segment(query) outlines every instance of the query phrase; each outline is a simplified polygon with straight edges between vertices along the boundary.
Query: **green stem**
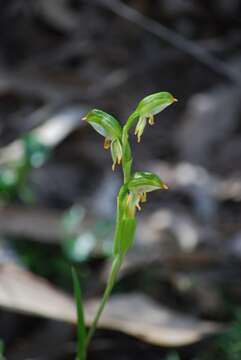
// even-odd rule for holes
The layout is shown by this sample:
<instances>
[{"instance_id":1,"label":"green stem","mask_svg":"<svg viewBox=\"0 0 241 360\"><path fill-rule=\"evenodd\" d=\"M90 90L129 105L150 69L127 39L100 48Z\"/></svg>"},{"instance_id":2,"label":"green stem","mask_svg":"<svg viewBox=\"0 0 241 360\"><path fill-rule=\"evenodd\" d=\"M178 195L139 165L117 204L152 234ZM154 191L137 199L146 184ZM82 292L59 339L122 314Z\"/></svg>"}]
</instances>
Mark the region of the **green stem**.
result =
<instances>
[{"instance_id":1,"label":"green stem","mask_svg":"<svg viewBox=\"0 0 241 360\"><path fill-rule=\"evenodd\" d=\"M123 258L121 255L117 255L114 259L113 261L111 270L105 291L103 297L96 314L93 322L88 333L86 340L86 346L87 348L93 335L96 329L97 325L99 319L108 300L114 285L116 279L123 260Z\"/></svg>"},{"instance_id":2,"label":"green stem","mask_svg":"<svg viewBox=\"0 0 241 360\"><path fill-rule=\"evenodd\" d=\"M124 127L123 126L122 141L124 151L123 154L122 168L123 166L124 182L125 184L129 181L131 176L132 158L131 148L129 142L129 137L128 133L130 128L133 126L136 119L139 115L137 112L135 112L131 114L131 115L128 119Z\"/></svg>"},{"instance_id":3,"label":"green stem","mask_svg":"<svg viewBox=\"0 0 241 360\"><path fill-rule=\"evenodd\" d=\"M77 270L76 270L73 265L72 269L72 273L76 303L77 311L77 339L78 337L77 346L77 356L76 360L86 360L86 349L87 351L86 342L86 331L84 317L83 307L83 303L81 294L81 290Z\"/></svg>"},{"instance_id":4,"label":"green stem","mask_svg":"<svg viewBox=\"0 0 241 360\"><path fill-rule=\"evenodd\" d=\"M122 217L121 200L125 194L127 190L125 185L130 179L131 175L132 159L131 148L129 142L129 136L128 134L129 130L134 123L139 114L135 111L128 119L123 129L122 141L122 145L124 150L122 164L123 171L124 177L124 184L121 188L118 196L117 217L117 227L119 222ZM116 254L113 260L112 265L107 284L105 291L98 309L92 324L87 335L85 343L85 348L86 350L92 338L97 326L97 324L106 304L109 299L112 290L119 272L125 253L119 252L121 253Z\"/></svg>"},{"instance_id":5,"label":"green stem","mask_svg":"<svg viewBox=\"0 0 241 360\"><path fill-rule=\"evenodd\" d=\"M129 129L134 125L134 121L135 122L137 117L139 117L139 112L136 111L132 113L129 117L124 127L123 126L123 131L127 133L128 133Z\"/></svg>"}]
</instances>

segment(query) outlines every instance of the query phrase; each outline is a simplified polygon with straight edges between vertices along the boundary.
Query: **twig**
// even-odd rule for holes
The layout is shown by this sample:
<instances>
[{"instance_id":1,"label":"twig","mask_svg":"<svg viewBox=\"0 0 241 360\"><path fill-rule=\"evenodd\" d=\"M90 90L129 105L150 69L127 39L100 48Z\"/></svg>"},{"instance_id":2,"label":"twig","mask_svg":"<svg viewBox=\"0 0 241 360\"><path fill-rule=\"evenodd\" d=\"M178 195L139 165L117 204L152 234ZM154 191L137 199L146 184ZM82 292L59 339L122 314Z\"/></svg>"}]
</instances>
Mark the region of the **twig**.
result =
<instances>
[{"instance_id":1,"label":"twig","mask_svg":"<svg viewBox=\"0 0 241 360\"><path fill-rule=\"evenodd\" d=\"M0 67L0 75L1 81L0 88L1 92L7 91L9 89L13 89L17 92L29 95L30 96L37 96L44 100L49 101L56 101L62 99L69 99L76 98L76 94L83 94L84 93L83 88L79 84L75 85L71 84L65 84L55 79L51 79L47 76L45 77L41 74L34 72L25 72L20 70L18 71L11 71ZM79 95L80 99L81 95Z\"/></svg>"},{"instance_id":2,"label":"twig","mask_svg":"<svg viewBox=\"0 0 241 360\"><path fill-rule=\"evenodd\" d=\"M174 31L167 28L163 25L143 15L133 8L123 3L119 0L98 0L97 3L102 5L118 15L138 25L142 28L151 33L157 36L174 47L190 55L197 60L208 67L213 71L223 76L230 81L236 83L241 83L241 76L239 72L215 57L203 48L192 41L187 39Z\"/></svg>"},{"instance_id":3,"label":"twig","mask_svg":"<svg viewBox=\"0 0 241 360\"><path fill-rule=\"evenodd\" d=\"M83 122L80 122L81 116L89 110L86 106L72 104L66 107L64 101L57 101L48 104L33 112L26 119L24 126L19 133L20 136L32 130L31 134L44 145L52 148L56 146L66 137L77 128L84 126ZM22 140L16 140L6 146L0 148L0 165L6 164L13 161L19 161L23 156L24 148Z\"/></svg>"},{"instance_id":4,"label":"twig","mask_svg":"<svg viewBox=\"0 0 241 360\"><path fill-rule=\"evenodd\" d=\"M67 60L73 56L78 55L84 55L84 56L93 54L94 48L94 44L89 40L80 40L80 33L78 30L71 39L68 39L55 48L43 51L35 55L32 55L30 59L26 60L21 66L21 71L32 71L40 67L49 66L55 66Z\"/></svg>"},{"instance_id":5,"label":"twig","mask_svg":"<svg viewBox=\"0 0 241 360\"><path fill-rule=\"evenodd\" d=\"M68 6L69 1L63 0L54 0L50 1L46 0L43 0L38 3L38 12L43 16L45 20L57 29L61 31L70 33L77 28L78 24L78 17L76 12L69 7Z\"/></svg>"}]
</instances>

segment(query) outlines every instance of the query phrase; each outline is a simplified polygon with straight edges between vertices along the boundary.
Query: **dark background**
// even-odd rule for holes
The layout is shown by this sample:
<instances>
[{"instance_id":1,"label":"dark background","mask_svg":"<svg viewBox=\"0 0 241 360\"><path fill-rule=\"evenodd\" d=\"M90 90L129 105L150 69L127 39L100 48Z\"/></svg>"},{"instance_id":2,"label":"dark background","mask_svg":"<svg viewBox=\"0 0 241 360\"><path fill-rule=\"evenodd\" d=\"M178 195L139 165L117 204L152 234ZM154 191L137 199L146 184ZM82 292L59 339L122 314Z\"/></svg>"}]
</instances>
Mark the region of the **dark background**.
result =
<instances>
[{"instance_id":1,"label":"dark background","mask_svg":"<svg viewBox=\"0 0 241 360\"><path fill-rule=\"evenodd\" d=\"M236 360L241 358L240 282L241 266L241 70L241 2L237 0L135 0L129 1L107 0L72 1L68 0L1 1L0 20L0 290L0 335L5 347L6 359L73 359L75 344L75 327L51 320L45 311L51 301L43 291L41 302L34 286L43 277L59 289L71 293L72 289L69 263L74 262L79 268L85 298L87 302L103 293L111 250L116 196L121 180L121 170L112 173L110 154L103 149L102 138L79 119L94 106L115 115L123 123L144 96L159 91L170 91L179 101L156 117L156 126L146 128L140 145L132 138L136 169L154 171L168 184L170 191L151 194L140 214L136 245L128 256L114 295L127 297L134 294L137 300L143 295L156 302L158 307L183 314L184 329L186 319L212 322L217 327L210 337L207 333L182 345L161 339L159 328L158 342L118 329L107 326L98 332L90 349L90 359ZM20 271L34 277L25 286L31 290L29 296L21 297L25 292ZM174 333L181 333L174 316L166 326ZM149 316L145 309L139 313L142 327ZM38 301L44 306L45 319L37 309ZM198 322L193 331L205 326ZM123 305L123 314L132 311ZM34 315L22 315L27 311Z\"/></svg>"}]
</instances>

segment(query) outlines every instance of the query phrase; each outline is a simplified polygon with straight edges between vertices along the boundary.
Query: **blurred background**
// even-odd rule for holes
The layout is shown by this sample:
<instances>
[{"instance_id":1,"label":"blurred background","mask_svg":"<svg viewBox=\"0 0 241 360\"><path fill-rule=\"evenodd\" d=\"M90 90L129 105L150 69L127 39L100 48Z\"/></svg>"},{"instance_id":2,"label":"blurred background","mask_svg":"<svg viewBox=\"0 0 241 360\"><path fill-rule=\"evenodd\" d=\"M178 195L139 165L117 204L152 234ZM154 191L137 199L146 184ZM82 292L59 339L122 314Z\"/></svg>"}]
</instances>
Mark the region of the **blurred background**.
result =
<instances>
[{"instance_id":1,"label":"blurred background","mask_svg":"<svg viewBox=\"0 0 241 360\"><path fill-rule=\"evenodd\" d=\"M116 195L121 182L121 170L112 172L110 154L103 149L103 139L79 119L91 108L100 108L124 121L144 96L160 91L170 91L180 101L157 116L155 126L145 130L141 144L132 138L136 169L156 172L169 185L169 191L153 193L138 215L139 219L136 244L127 256L114 292L89 351L89 359L149 360L239 360L241 356L241 116L241 1L237 0L88 0L11 0L1 3L0 22L0 329L0 357L10 360L66 360L75 358L75 308L72 295L71 263L78 267L86 306L88 324L105 285L111 257Z\"/></svg>"}]
</instances>

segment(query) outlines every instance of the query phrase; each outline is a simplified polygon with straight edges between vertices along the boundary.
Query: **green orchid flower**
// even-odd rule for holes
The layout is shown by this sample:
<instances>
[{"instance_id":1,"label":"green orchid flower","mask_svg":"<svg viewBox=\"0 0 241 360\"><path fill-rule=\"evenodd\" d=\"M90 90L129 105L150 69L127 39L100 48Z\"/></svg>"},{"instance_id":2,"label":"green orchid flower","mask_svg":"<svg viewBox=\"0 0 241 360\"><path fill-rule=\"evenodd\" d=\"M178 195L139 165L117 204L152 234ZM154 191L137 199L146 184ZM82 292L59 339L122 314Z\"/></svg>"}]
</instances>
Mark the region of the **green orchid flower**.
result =
<instances>
[{"instance_id":1,"label":"green orchid flower","mask_svg":"<svg viewBox=\"0 0 241 360\"><path fill-rule=\"evenodd\" d=\"M128 200L127 198L128 209L129 213L135 215L135 209L141 210L140 202L145 202L147 198L147 193L155 190L164 189L168 189L167 185L156 175L152 173L148 172L136 172L131 179L127 185L129 191Z\"/></svg>"},{"instance_id":2,"label":"green orchid flower","mask_svg":"<svg viewBox=\"0 0 241 360\"><path fill-rule=\"evenodd\" d=\"M103 111L95 109L85 115L85 116L82 120L86 121L101 135L105 137L104 146L105 149L111 149L111 154L113 162L112 170L114 171L116 165L121 163L123 153L121 140L122 134L122 130L120 125L117 119L116 119L111 115Z\"/></svg>"},{"instance_id":3,"label":"green orchid flower","mask_svg":"<svg viewBox=\"0 0 241 360\"><path fill-rule=\"evenodd\" d=\"M145 202L147 198L147 193L153 191L161 189L168 189L167 185L156 175L152 173L148 172L136 172L127 184L123 186L118 197L118 207L117 223L115 235L114 248L114 254L125 254L129 250L132 245L134 241L135 234L136 228L136 209L141 210L140 202Z\"/></svg>"},{"instance_id":4,"label":"green orchid flower","mask_svg":"<svg viewBox=\"0 0 241 360\"><path fill-rule=\"evenodd\" d=\"M153 94L146 97L142 100L139 103L135 111L136 114L138 114L139 118L137 125L135 129L135 134L137 137L139 143L142 135L146 126L147 122L147 120L150 125L154 125L154 116L162 111L167 107L173 103L177 101L177 99L173 97L170 93L166 92L160 92Z\"/></svg>"}]
</instances>

